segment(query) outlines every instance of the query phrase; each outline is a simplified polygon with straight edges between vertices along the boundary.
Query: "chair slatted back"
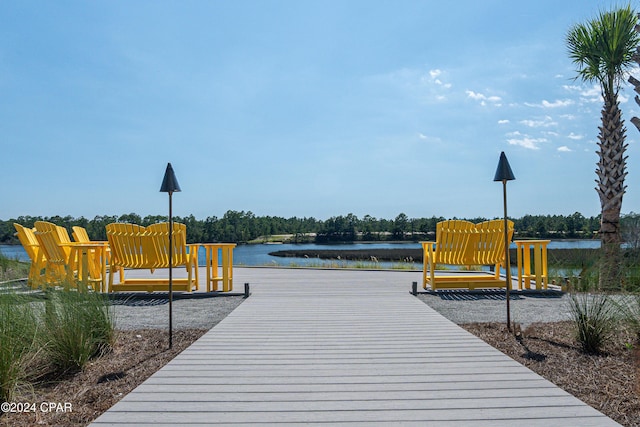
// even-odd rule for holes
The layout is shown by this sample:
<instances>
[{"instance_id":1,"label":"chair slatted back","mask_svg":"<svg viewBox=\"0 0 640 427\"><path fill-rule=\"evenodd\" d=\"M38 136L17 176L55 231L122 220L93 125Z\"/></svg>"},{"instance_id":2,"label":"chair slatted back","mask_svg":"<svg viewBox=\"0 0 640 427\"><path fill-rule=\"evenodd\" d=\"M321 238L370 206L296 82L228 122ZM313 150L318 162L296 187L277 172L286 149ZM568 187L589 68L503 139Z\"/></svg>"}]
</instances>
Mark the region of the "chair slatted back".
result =
<instances>
[{"instance_id":1,"label":"chair slatted back","mask_svg":"<svg viewBox=\"0 0 640 427\"><path fill-rule=\"evenodd\" d=\"M62 246L62 249L65 253L66 257L68 257L70 252L70 246L64 246L65 243L70 243L71 240L67 231L66 228L62 227L50 222L44 221L36 221L34 225L35 225L36 232L49 232L55 233L55 240L57 244Z\"/></svg>"},{"instance_id":2,"label":"chair slatted back","mask_svg":"<svg viewBox=\"0 0 640 427\"><path fill-rule=\"evenodd\" d=\"M504 262L505 250L504 227L504 220L492 220L476 224L476 228L479 232L479 238L473 251L475 259L473 264L484 265L490 265ZM510 242L513 236L514 230L514 222L507 220L508 240Z\"/></svg>"},{"instance_id":3,"label":"chair slatted back","mask_svg":"<svg viewBox=\"0 0 640 427\"><path fill-rule=\"evenodd\" d=\"M111 261L113 265L128 268L147 268L152 269L169 267L169 223L163 223L154 224L146 227L133 224L114 223L106 226L107 236L111 250ZM173 223L172 254L173 266L186 265L191 262L186 243L186 224Z\"/></svg>"},{"instance_id":4,"label":"chair slatted back","mask_svg":"<svg viewBox=\"0 0 640 427\"><path fill-rule=\"evenodd\" d=\"M111 251L111 259L114 266L129 268L147 268L148 264L147 259L149 256L143 237L145 233L145 227L135 224L121 223L113 223L106 226L107 237Z\"/></svg>"},{"instance_id":5,"label":"chair slatted back","mask_svg":"<svg viewBox=\"0 0 640 427\"><path fill-rule=\"evenodd\" d=\"M13 223L14 227L16 230L16 234L18 238L30 259L32 263L37 263L40 250L38 241L34 233L34 229L29 228L25 227L17 223Z\"/></svg>"},{"instance_id":6,"label":"chair slatted back","mask_svg":"<svg viewBox=\"0 0 640 427\"><path fill-rule=\"evenodd\" d=\"M436 245L437 263L445 264L460 265L467 264L469 259L467 252L471 241L475 232L475 224L468 221L458 220L446 220L438 223L436 227Z\"/></svg>"},{"instance_id":7,"label":"chair slatted back","mask_svg":"<svg viewBox=\"0 0 640 427\"><path fill-rule=\"evenodd\" d=\"M83 227L77 226L73 226L72 229L73 230L72 235L75 242L83 243L87 243L91 241L85 228Z\"/></svg>"},{"instance_id":8,"label":"chair slatted back","mask_svg":"<svg viewBox=\"0 0 640 427\"><path fill-rule=\"evenodd\" d=\"M47 263L60 266L66 265L68 261L68 254L60 244L60 239L57 231L53 230L40 231L36 230L34 233L42 250L43 250L47 260Z\"/></svg>"},{"instance_id":9,"label":"chair slatted back","mask_svg":"<svg viewBox=\"0 0 640 427\"><path fill-rule=\"evenodd\" d=\"M169 223L158 223L147 226L147 231L155 249L160 264L165 267L169 265ZM172 223L172 266L184 265L189 262L189 253L187 252L186 237L186 225L181 223Z\"/></svg>"},{"instance_id":10,"label":"chair slatted back","mask_svg":"<svg viewBox=\"0 0 640 427\"><path fill-rule=\"evenodd\" d=\"M487 221L476 224L462 220L447 220L436 224L436 245L437 263L455 265L492 265L500 263L504 260L504 220ZM510 242L514 231L514 221L508 221L508 239Z\"/></svg>"}]
</instances>

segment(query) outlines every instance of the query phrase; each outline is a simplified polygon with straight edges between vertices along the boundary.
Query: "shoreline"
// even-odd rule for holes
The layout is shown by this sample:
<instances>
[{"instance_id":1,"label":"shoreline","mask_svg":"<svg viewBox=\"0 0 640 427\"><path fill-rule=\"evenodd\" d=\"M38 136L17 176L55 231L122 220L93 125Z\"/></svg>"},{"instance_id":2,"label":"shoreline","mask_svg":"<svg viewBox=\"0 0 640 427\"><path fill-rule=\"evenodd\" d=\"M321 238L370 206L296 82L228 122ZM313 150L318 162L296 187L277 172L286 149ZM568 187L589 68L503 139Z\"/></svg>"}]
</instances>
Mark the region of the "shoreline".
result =
<instances>
[{"instance_id":1,"label":"shoreline","mask_svg":"<svg viewBox=\"0 0 640 427\"><path fill-rule=\"evenodd\" d=\"M423 262L423 252L421 248L414 249L408 248L388 248L386 249L316 249L284 250L269 252L269 255L286 258L313 258L327 260L368 261L407 262ZM547 251L550 264L569 265L574 263L577 260L595 259L598 255L600 249L586 248L578 249L574 248L570 249L548 249ZM517 258L515 249L510 249L510 257L511 265L516 265Z\"/></svg>"}]
</instances>

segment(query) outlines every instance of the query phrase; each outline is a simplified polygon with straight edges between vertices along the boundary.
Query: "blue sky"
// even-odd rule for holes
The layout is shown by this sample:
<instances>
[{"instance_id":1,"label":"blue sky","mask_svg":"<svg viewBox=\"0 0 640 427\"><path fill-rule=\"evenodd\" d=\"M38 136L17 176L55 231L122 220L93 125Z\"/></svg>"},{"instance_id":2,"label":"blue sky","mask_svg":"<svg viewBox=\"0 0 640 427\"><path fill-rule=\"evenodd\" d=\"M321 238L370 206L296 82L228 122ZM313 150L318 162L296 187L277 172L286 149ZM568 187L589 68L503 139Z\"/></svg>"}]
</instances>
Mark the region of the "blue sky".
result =
<instances>
[{"instance_id":1,"label":"blue sky","mask_svg":"<svg viewBox=\"0 0 640 427\"><path fill-rule=\"evenodd\" d=\"M68 215L90 217L134 212L143 215L166 215L168 195L158 192L167 162L172 163L183 192L173 195L174 215L221 216L228 210L251 211L257 215L326 218L351 213L391 219L402 212L411 217L500 217L502 213L502 183L492 182L501 150L505 151L517 180L508 183L509 215L519 217L528 214L598 215L600 208L595 188L596 141L602 105L597 87L573 80L576 71L567 54L564 38L569 28L612 6L611 1L455 1L302 1L24 1L0 3L0 132L3 186L0 217ZM640 133L628 120L640 113L627 84L620 104L628 127L628 189L623 202L623 212L640 212Z\"/></svg>"}]
</instances>

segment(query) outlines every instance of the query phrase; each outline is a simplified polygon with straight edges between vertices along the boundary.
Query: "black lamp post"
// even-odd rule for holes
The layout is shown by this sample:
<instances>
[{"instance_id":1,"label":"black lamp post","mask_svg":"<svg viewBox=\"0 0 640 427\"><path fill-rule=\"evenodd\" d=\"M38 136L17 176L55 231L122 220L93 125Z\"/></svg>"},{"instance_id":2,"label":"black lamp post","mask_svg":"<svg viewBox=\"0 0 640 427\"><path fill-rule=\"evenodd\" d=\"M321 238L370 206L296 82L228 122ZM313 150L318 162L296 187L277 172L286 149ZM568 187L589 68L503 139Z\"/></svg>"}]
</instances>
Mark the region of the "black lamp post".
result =
<instances>
[{"instance_id":1,"label":"black lamp post","mask_svg":"<svg viewBox=\"0 0 640 427\"><path fill-rule=\"evenodd\" d=\"M180 192L181 190L171 164L172 163L168 163L161 186L160 192L166 192L169 196L169 348L172 349L172 307L173 293L172 272L173 256L172 207L172 196L173 192Z\"/></svg>"},{"instance_id":2,"label":"black lamp post","mask_svg":"<svg viewBox=\"0 0 640 427\"><path fill-rule=\"evenodd\" d=\"M504 224L505 257L506 283L506 295L507 317L507 327L510 332L511 330L510 307L510 300L511 276L509 250L508 225L507 212L507 196L506 185L507 181L515 180L515 177L504 152L501 152L498 166L495 174L494 181L502 181L503 185Z\"/></svg>"}]
</instances>

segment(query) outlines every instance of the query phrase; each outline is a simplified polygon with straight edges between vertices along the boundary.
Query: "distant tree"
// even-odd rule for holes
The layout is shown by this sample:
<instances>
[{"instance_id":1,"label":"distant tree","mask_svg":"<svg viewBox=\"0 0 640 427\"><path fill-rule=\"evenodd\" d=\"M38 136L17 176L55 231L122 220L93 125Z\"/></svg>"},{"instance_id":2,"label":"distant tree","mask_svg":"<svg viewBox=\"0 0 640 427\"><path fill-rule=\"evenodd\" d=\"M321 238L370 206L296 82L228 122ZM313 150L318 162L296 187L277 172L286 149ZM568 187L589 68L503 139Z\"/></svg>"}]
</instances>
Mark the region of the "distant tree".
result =
<instances>
[{"instance_id":1,"label":"distant tree","mask_svg":"<svg viewBox=\"0 0 640 427\"><path fill-rule=\"evenodd\" d=\"M626 176L625 135L626 131L619 106L618 94L625 74L632 64L634 56L640 40L640 36L635 30L637 15L629 6L608 12L601 12L598 17L586 23L573 26L568 33L566 40L570 57L577 66L577 77L586 82L595 82L599 83L604 104L601 115L598 149L599 160L596 171L598 185L596 189L601 203L601 217L600 236L602 241L603 257L600 273L600 288L618 287L621 282L620 217L623 196L626 188L624 181Z\"/></svg>"},{"instance_id":2,"label":"distant tree","mask_svg":"<svg viewBox=\"0 0 640 427\"><path fill-rule=\"evenodd\" d=\"M134 224L141 225L142 223L142 219L139 214L132 213L128 213L130 214L124 214L118 217L118 222Z\"/></svg>"},{"instance_id":3,"label":"distant tree","mask_svg":"<svg viewBox=\"0 0 640 427\"><path fill-rule=\"evenodd\" d=\"M409 220L406 214L402 213L398 214L394 221L394 226L392 231L394 239L399 240L404 240L405 235L408 229Z\"/></svg>"}]
</instances>

